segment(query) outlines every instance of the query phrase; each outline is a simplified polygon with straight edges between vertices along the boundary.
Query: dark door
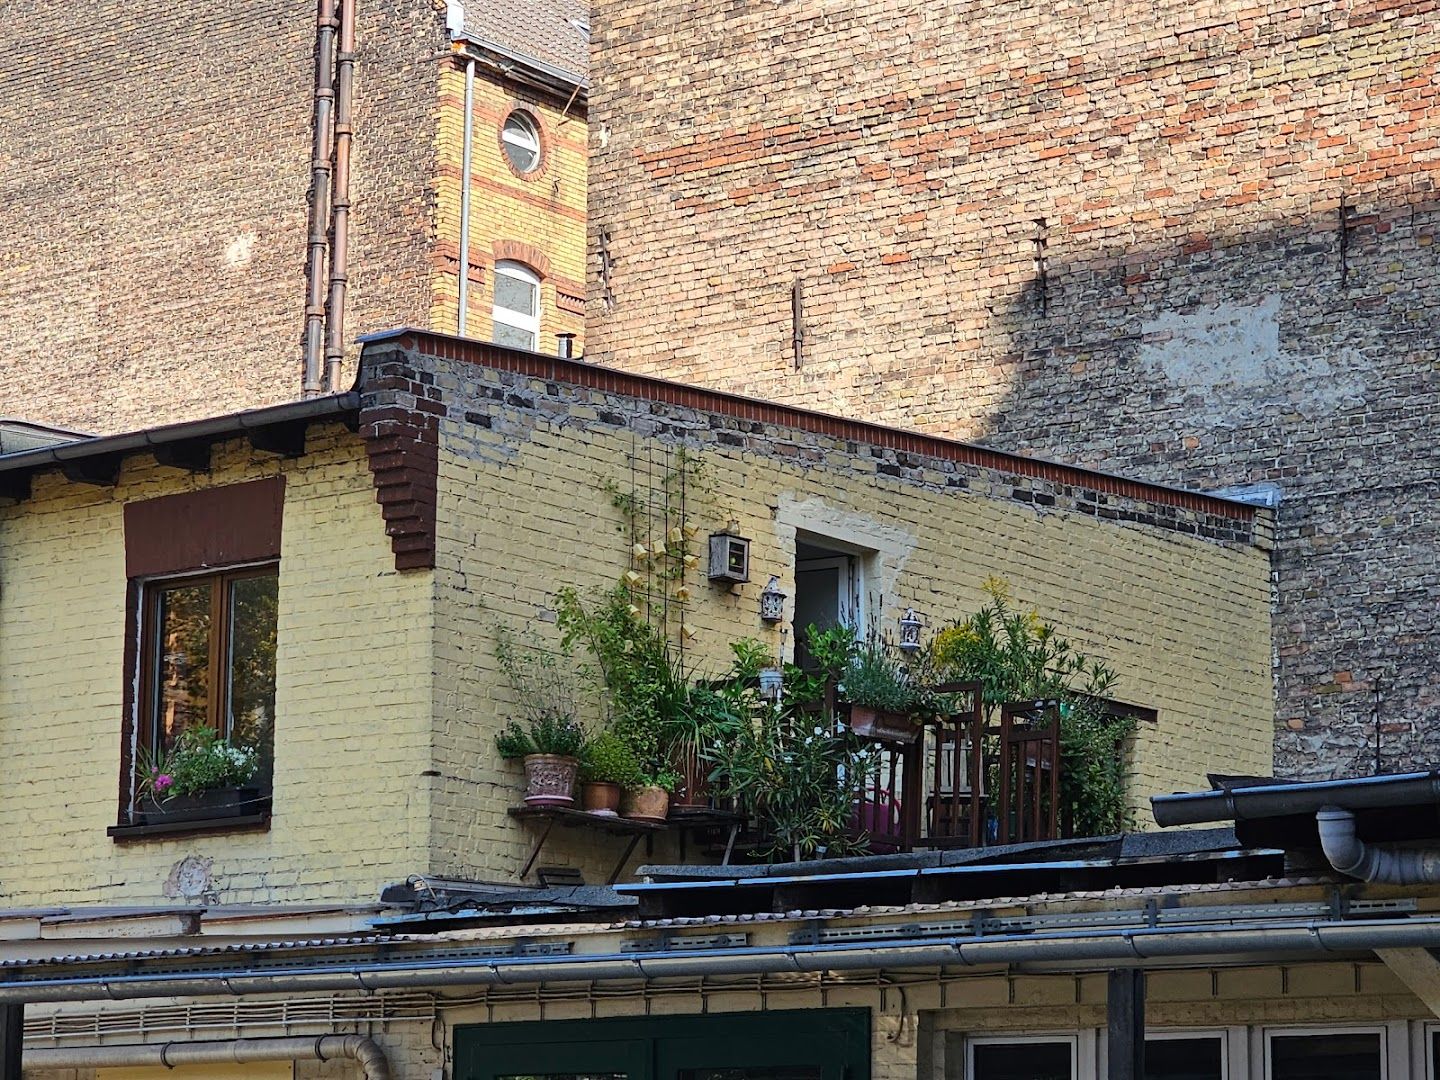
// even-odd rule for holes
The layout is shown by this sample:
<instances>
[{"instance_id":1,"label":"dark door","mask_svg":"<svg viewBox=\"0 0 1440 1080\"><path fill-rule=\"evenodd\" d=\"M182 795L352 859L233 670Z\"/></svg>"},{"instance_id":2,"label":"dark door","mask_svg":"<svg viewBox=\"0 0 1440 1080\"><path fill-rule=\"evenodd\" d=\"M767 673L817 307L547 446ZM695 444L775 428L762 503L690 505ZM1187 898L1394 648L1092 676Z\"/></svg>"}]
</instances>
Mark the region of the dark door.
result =
<instances>
[{"instance_id":1,"label":"dark door","mask_svg":"<svg viewBox=\"0 0 1440 1080\"><path fill-rule=\"evenodd\" d=\"M869 1080L869 1015L867 1010L838 1009L678 1017L536 1022L457 1026L454 1080L804 1080Z\"/></svg>"}]
</instances>

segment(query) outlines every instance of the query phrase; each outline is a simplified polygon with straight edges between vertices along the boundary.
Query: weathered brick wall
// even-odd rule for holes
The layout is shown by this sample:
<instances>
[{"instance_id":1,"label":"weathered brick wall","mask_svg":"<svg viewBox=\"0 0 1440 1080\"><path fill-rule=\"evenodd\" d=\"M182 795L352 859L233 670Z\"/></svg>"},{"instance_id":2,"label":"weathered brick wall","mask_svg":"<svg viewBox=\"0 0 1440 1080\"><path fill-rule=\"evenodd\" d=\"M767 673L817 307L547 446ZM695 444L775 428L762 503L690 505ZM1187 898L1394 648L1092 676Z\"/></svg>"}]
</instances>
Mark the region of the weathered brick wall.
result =
<instances>
[{"instance_id":1,"label":"weathered brick wall","mask_svg":"<svg viewBox=\"0 0 1440 1080\"><path fill-rule=\"evenodd\" d=\"M1117 667L1122 699L1159 708L1159 721L1141 733L1133 755L1135 810L1146 821L1148 793L1198 786L1206 773L1268 770L1268 515L1218 503L1059 469L1026 471L1025 461L818 420L808 429L792 414L522 354L417 335L369 345L364 367L411 383L407 393L440 418L434 667L434 874L487 880L516 873L532 838L505 813L520 797L521 771L493 753L494 736L513 710L513 693L500 678L492 655L495 624L532 628L553 646L554 594L559 587L607 588L629 568L630 541L603 485L608 481L644 500L656 499L681 447L697 456L703 484L689 488L686 514L698 529L694 550L732 518L753 541L751 581L737 592L709 586L700 570L688 576L689 601L651 577L654 603L669 602L669 628L691 625L690 655L704 671L726 663L729 641L755 636L778 650L794 643L758 618L758 594L772 573L792 599L796 532L805 529L867 550L866 598L879 625L891 627L907 606L925 613L932 629L983 604L983 583L992 575L1008 580L1018 603L1051 617L1075 643ZM624 841L557 829L543 862L582 866L592 881L611 869ZM677 858L670 837L649 858L652 862Z\"/></svg>"},{"instance_id":2,"label":"weathered brick wall","mask_svg":"<svg viewBox=\"0 0 1440 1080\"><path fill-rule=\"evenodd\" d=\"M204 11L176 4L103 2L87 7L80 26L73 11L25 0L6 9L0 36L0 414L99 431L130 429L272 403L299 396L313 75L315 5L282 0L247 0ZM359 7L348 334L425 322L431 301L436 53L445 50L444 19L429 0L382 0Z\"/></svg>"},{"instance_id":3,"label":"weathered brick wall","mask_svg":"<svg viewBox=\"0 0 1440 1080\"><path fill-rule=\"evenodd\" d=\"M1431 2L1301 6L1208 0L1100 9L905 0L712 4L624 0L596 8L590 356L607 364L972 438L1033 453L1204 488L1263 482L1283 489L1276 557L1277 769L1308 776L1370 771L1377 696L1387 770L1440 757L1440 646L1432 613L1440 585L1429 425L1436 403L1437 269L1436 6ZM797 363L792 330L792 285L801 283L804 343Z\"/></svg>"},{"instance_id":4,"label":"weathered brick wall","mask_svg":"<svg viewBox=\"0 0 1440 1080\"><path fill-rule=\"evenodd\" d=\"M398 573L361 440L337 425L311 429L306 456L290 461L252 451L243 440L215 447L211 473L197 475L158 466L145 454L127 459L114 489L67 482L54 473L36 478L32 499L0 510L0 754L8 774L0 799L0 901L7 907L83 904L186 903L166 882L187 857L206 867L214 894L224 903L374 901L382 886L423 868L429 832L431 573ZM277 475L286 475L279 586L273 819L268 830L113 841L105 830L115 823L122 741L126 592L123 508L126 501Z\"/></svg>"},{"instance_id":5,"label":"weathered brick wall","mask_svg":"<svg viewBox=\"0 0 1440 1080\"><path fill-rule=\"evenodd\" d=\"M479 63L474 84L467 336L489 341L493 329L494 263L502 258L524 262L541 277L541 332L538 352L555 353L558 333L575 334L575 355L583 352L584 336L587 131L584 104L551 97L501 77ZM457 334L458 280L464 109L464 63L460 60L441 69L435 265L429 327L440 332ZM541 128L542 164L533 174L518 175L503 155L499 136L501 125L514 107L525 106Z\"/></svg>"}]
</instances>

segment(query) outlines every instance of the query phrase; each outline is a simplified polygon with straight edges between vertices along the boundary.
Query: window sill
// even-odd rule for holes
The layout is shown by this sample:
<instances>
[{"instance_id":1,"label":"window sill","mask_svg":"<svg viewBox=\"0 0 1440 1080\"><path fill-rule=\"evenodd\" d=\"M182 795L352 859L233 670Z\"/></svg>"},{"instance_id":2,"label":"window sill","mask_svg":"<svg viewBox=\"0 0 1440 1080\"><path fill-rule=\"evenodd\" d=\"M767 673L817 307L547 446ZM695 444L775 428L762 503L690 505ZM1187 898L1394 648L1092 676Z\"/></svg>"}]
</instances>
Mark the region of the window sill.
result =
<instances>
[{"instance_id":1,"label":"window sill","mask_svg":"<svg viewBox=\"0 0 1440 1080\"><path fill-rule=\"evenodd\" d=\"M117 824L107 828L107 835L116 842L237 831L269 831L271 815L267 810L256 813L207 819L197 819L149 824Z\"/></svg>"}]
</instances>

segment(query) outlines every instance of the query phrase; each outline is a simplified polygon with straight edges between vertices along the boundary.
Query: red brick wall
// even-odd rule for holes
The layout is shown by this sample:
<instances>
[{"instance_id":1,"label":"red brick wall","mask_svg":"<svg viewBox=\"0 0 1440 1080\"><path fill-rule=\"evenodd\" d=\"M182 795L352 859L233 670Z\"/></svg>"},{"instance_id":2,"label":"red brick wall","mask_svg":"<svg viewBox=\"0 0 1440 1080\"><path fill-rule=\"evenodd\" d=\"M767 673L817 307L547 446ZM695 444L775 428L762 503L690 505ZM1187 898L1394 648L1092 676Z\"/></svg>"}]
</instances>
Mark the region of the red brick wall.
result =
<instances>
[{"instance_id":1,"label":"red brick wall","mask_svg":"<svg viewBox=\"0 0 1440 1080\"><path fill-rule=\"evenodd\" d=\"M26 0L7 6L0 35L0 414L107 432L267 404L299 396L315 5L277 0L246 0L201 10L180 5L102 0L82 12ZM349 338L360 332L424 320L428 313L436 64L432 57L444 48L443 19L428 0L367 1L359 7Z\"/></svg>"},{"instance_id":2,"label":"red brick wall","mask_svg":"<svg viewBox=\"0 0 1440 1080\"><path fill-rule=\"evenodd\" d=\"M1312 775L1371 769L1377 687L1385 768L1434 761L1440 754L1440 650L1432 613L1440 587L1432 442L1440 297L1434 236L1439 223L1435 3L1242 4L1221 0L1102 6L835 0L695 5L675 0L618 0L595 10L589 358L631 369L972 438L1153 479L1202 487L1269 482L1281 488L1277 576L1277 768ZM804 346L797 371L792 320L792 286L802 282Z\"/></svg>"}]
</instances>

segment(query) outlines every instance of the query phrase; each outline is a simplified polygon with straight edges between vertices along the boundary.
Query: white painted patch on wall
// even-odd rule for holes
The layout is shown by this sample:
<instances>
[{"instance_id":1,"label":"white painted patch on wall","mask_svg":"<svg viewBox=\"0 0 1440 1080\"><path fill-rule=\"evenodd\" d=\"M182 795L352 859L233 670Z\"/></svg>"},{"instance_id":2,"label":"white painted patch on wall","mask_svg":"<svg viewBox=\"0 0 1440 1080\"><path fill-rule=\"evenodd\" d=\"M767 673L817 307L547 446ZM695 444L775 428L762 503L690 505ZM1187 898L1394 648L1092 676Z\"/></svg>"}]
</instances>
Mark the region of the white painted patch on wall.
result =
<instances>
[{"instance_id":1,"label":"white painted patch on wall","mask_svg":"<svg viewBox=\"0 0 1440 1080\"><path fill-rule=\"evenodd\" d=\"M227 246L223 254L223 262L227 268L237 270L247 268L252 260L254 246L258 236L253 230L247 230L234 238Z\"/></svg>"},{"instance_id":2,"label":"white painted patch on wall","mask_svg":"<svg viewBox=\"0 0 1440 1080\"><path fill-rule=\"evenodd\" d=\"M1143 324L1139 353L1141 362L1198 401L1194 403L1207 411L1225 411L1276 404L1313 411L1332 411L1348 399L1362 398L1365 389L1356 359L1344 351L1335 356L1299 355L1281 346L1280 295L1268 295L1254 304L1226 303L1182 312L1166 312Z\"/></svg>"}]
</instances>

